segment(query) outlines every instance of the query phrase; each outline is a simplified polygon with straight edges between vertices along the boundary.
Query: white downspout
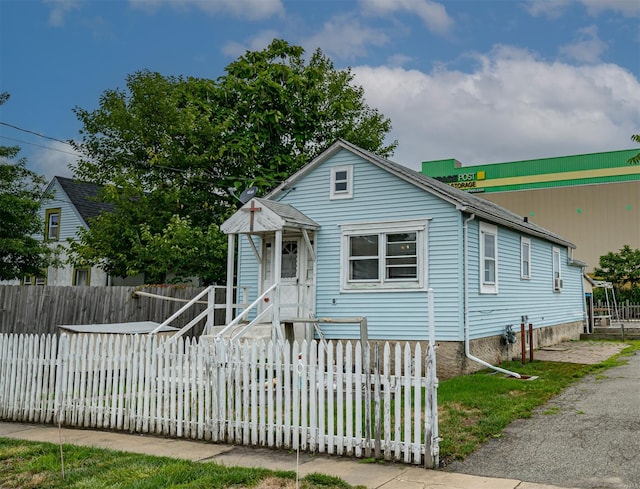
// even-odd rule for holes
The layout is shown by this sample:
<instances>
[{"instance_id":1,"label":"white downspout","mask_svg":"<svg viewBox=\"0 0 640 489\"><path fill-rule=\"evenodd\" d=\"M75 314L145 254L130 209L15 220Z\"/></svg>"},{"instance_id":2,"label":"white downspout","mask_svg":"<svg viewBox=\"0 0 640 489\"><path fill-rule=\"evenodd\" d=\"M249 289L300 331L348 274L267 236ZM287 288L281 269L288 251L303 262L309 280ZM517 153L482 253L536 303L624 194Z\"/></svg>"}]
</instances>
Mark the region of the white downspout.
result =
<instances>
[{"instance_id":1,"label":"white downspout","mask_svg":"<svg viewBox=\"0 0 640 489\"><path fill-rule=\"evenodd\" d=\"M465 354L467 358L484 366L517 378L521 378L520 374L489 364L489 363L474 356L470 352L469 327L469 294L468 271L468 222L469 222L475 219L475 214L471 214L470 217L464 220L463 229L464 253L464 308L464 328Z\"/></svg>"}]
</instances>

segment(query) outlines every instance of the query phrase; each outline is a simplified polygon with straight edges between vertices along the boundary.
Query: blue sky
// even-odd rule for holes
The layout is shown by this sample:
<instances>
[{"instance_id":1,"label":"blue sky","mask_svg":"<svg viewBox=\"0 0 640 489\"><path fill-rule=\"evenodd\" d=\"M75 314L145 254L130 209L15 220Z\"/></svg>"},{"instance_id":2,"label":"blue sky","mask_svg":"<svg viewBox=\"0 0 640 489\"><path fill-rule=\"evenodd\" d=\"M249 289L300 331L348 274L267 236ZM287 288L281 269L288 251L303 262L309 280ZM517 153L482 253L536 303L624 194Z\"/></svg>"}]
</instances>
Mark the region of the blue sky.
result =
<instances>
[{"instance_id":1,"label":"blue sky","mask_svg":"<svg viewBox=\"0 0 640 489\"><path fill-rule=\"evenodd\" d=\"M635 148L629 136L640 131L640 3L636 0L456 0L439 2L428 0L101 0L0 0L0 91L10 92L11 98L0 110L0 145L19 144L32 169L46 176L71 175L68 165L76 159L70 147L62 142L79 137L80 124L71 110L76 106L91 110L98 106L101 94L107 89L124 88L126 75L145 69L171 75L216 78L224 74L224 67L247 50L263 49L276 37L304 47L309 53L319 47L340 68L351 66L357 84L364 86L366 102L393 120L392 138L400 142L393 160L418 170L423 160L455 158L467 165ZM54 139L43 138L24 131L32 131Z\"/></svg>"}]
</instances>

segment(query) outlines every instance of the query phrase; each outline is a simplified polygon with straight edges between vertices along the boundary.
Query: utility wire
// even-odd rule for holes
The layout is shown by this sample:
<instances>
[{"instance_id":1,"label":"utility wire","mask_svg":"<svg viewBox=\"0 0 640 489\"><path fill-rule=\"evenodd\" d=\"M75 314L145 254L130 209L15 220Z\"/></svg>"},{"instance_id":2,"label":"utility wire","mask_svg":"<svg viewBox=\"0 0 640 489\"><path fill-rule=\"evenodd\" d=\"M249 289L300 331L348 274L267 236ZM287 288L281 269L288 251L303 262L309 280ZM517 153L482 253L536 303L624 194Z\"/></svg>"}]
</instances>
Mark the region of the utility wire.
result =
<instances>
[{"instance_id":1,"label":"utility wire","mask_svg":"<svg viewBox=\"0 0 640 489\"><path fill-rule=\"evenodd\" d=\"M52 137L48 136L26 129L19 127L15 125L0 121L0 125L2 125L27 133L32 134L37 136L65 144L70 145L69 141L65 141Z\"/></svg>"},{"instance_id":2,"label":"utility wire","mask_svg":"<svg viewBox=\"0 0 640 489\"><path fill-rule=\"evenodd\" d=\"M55 148L48 146L41 145L18 139L13 138L6 136L0 135L0 138L6 139L12 141L42 148L49 150L56 151L75 156L82 156L79 154L75 153Z\"/></svg>"}]
</instances>

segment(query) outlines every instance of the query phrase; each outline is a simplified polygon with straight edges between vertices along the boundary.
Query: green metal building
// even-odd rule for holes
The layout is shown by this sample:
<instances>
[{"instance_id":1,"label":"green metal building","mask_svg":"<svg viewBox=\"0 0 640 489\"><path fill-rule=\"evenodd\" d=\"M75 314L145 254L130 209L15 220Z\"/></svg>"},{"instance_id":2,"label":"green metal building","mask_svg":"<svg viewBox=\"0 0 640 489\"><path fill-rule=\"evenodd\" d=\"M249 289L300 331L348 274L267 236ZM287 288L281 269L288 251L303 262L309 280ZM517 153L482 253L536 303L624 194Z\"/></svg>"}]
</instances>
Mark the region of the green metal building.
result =
<instances>
[{"instance_id":1,"label":"green metal building","mask_svg":"<svg viewBox=\"0 0 640 489\"><path fill-rule=\"evenodd\" d=\"M611 251L618 251L625 243L634 248L640 248L640 165L632 165L627 162L640 151L636 149L471 166L464 166L455 159L422 162L422 173L469 192L476 193L525 217L532 221L561 235L576 244L575 258L587 261L589 272L597 266L599 257Z\"/></svg>"}]
</instances>

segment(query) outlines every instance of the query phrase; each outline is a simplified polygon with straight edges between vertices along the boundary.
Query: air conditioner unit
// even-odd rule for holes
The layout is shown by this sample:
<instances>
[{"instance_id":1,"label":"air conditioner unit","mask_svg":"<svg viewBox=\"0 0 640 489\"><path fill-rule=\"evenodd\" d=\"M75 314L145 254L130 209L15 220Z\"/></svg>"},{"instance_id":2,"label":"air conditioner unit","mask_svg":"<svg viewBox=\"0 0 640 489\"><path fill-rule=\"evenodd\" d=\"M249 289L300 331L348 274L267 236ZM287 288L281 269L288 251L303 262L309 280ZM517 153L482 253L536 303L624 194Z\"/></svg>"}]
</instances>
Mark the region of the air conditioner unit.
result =
<instances>
[{"instance_id":1,"label":"air conditioner unit","mask_svg":"<svg viewBox=\"0 0 640 489\"><path fill-rule=\"evenodd\" d=\"M563 287L563 283L562 279L558 278L554 278L554 290L561 290Z\"/></svg>"}]
</instances>

